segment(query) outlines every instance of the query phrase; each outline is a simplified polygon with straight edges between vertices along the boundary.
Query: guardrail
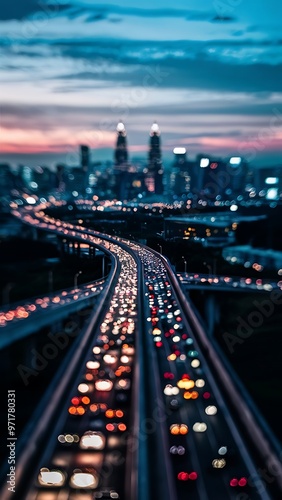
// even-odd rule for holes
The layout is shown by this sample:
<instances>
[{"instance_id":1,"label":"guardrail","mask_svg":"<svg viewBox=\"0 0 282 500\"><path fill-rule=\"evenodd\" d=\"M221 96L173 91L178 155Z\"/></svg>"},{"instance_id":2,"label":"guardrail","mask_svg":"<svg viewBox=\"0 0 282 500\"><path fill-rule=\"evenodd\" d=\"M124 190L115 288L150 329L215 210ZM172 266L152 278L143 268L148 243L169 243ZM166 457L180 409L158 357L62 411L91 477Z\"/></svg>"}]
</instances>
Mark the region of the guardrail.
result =
<instances>
[{"instance_id":1,"label":"guardrail","mask_svg":"<svg viewBox=\"0 0 282 500\"><path fill-rule=\"evenodd\" d=\"M127 482L128 498L136 500L147 500L157 498L164 500L175 500L176 496L172 476L170 464L167 458L167 435L162 424L158 425L155 435L150 441L156 448L151 456L148 444L141 434L143 422L152 415L156 398L161 394L160 382L156 367L155 351L150 344L151 340L145 318L144 312L148 311L148 304L145 300L143 270L140 264L140 258L136 256L135 252L126 245L131 243L119 238L114 238L83 228L74 228L78 231L97 236L109 242L113 242L122 247L135 258L138 268L139 292L138 307L142 314L142 318L138 325L138 329L136 342L137 354L134 377L133 399L136 405L131 425L131 429L136 429L138 444L137 450L127 450L131 463L127 462ZM248 437L249 442L265 465L275 467L275 483L278 490L282 495L282 468L279 460L269 441L262 430L251 410L244 401L215 349L206 335L192 306L185 296L173 271L168 260L157 252L143 245L137 244L141 248L145 248L160 259L164 266L175 295L184 314L184 322L193 329L197 342L197 346L205 359L210 383L218 400L223 400L227 408L232 409L233 419L229 412L225 417L251 474L256 474L255 466L250 454L239 433L235 421L243 428ZM43 417L38 413L39 422L34 432L35 439L28 443L28 447L21 445L23 451L21 457L19 477L20 484L24 484L24 470L35 458L40 453L39 448L48 434L47 429L53 424L52 435L58 430L62 418L56 416L56 408L51 409L50 404L46 412L48 416ZM56 375L58 386L53 390L56 397L52 400L66 410L67 400L67 394L74 383L74 366L79 372L79 364L89 346L86 341L90 336L89 330L83 341L83 346L76 342L77 351L72 347L75 362L68 356L69 364L63 363L70 380L67 381L64 372L61 383ZM152 456L156 459L156 475L158 482L152 496L152 485L154 481L154 472L152 468ZM99 312L95 311L91 324L93 329L99 320L96 314L102 314L103 303L99 302ZM22 500L22 496L17 497L13 496L2 496L3 500ZM258 493L258 498L265 500L270 498L266 492ZM49 455L52 447L50 442L43 456ZM111 283L111 290L116 282L112 274ZM20 495L27 490L22 489ZM133 473L135 467L138 473ZM102 293L106 293L106 287Z\"/></svg>"},{"instance_id":2,"label":"guardrail","mask_svg":"<svg viewBox=\"0 0 282 500\"><path fill-rule=\"evenodd\" d=\"M56 435L62 423L64 413L67 409L69 402L69 394L74 385L78 375L81 371L81 361L85 356L93 339L92 332L94 327L102 316L105 303L114 287L117 281L119 265L115 259L113 270L103 291L98 305L91 316L89 322L84 331L75 341L63 361L48 389L44 395L32 418L17 443L17 465L15 473L15 481L17 485L16 492L9 492L6 483L2 488L0 495L1 500L22 500L25 496L30 485L32 477L31 470L36 470L40 458L41 460L50 455L55 441L50 438ZM1 472L2 482L8 468ZM61 410L58 415L58 407Z\"/></svg>"},{"instance_id":3,"label":"guardrail","mask_svg":"<svg viewBox=\"0 0 282 500\"><path fill-rule=\"evenodd\" d=\"M166 268L170 279L175 289L178 298L183 309L186 313L189 321L197 336L197 341L207 360L217 381L218 385L222 390L225 398L228 402L228 404L240 425L245 432L258 457L260 457L264 465L271 470L275 470L275 476L273 480L277 486L278 491L282 496L282 463L278 456L282 456L282 451L277 442L272 442L272 432L268 430L268 426L261 415L257 416L259 412L252 403L250 406L246 403L246 391L243 398L239 390L240 384L235 382L233 378L235 375L232 370L232 379L229 371L219 355L219 351L214 348L206 334L203 327L199 321L194 309L183 292L168 260L160 255ZM253 470L256 477L257 471ZM241 440L243 448L245 446Z\"/></svg>"}]
</instances>

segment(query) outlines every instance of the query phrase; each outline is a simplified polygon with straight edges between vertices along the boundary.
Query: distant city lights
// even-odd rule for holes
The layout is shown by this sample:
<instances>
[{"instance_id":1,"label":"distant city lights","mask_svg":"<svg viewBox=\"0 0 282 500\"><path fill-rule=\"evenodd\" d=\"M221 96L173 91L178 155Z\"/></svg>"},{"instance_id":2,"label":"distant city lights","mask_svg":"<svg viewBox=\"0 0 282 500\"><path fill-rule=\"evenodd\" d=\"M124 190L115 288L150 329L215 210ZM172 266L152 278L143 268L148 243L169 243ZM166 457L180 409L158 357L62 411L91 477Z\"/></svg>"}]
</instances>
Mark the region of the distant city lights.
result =
<instances>
[{"instance_id":1,"label":"distant city lights","mask_svg":"<svg viewBox=\"0 0 282 500\"><path fill-rule=\"evenodd\" d=\"M123 123L121 122L120 121L117 125L116 129L118 132L122 132L125 131L125 127Z\"/></svg>"},{"instance_id":2,"label":"distant city lights","mask_svg":"<svg viewBox=\"0 0 282 500\"><path fill-rule=\"evenodd\" d=\"M233 203L230 207L230 211L234 211L233 212L238 210L238 205L234 204Z\"/></svg>"},{"instance_id":3,"label":"distant city lights","mask_svg":"<svg viewBox=\"0 0 282 500\"><path fill-rule=\"evenodd\" d=\"M30 196L29 195L26 199L26 201L27 203L32 205L36 204L36 199L34 197Z\"/></svg>"},{"instance_id":4,"label":"distant city lights","mask_svg":"<svg viewBox=\"0 0 282 500\"><path fill-rule=\"evenodd\" d=\"M184 147L176 147L173 149L173 153L176 155L181 155L186 154L186 148Z\"/></svg>"},{"instance_id":5,"label":"distant city lights","mask_svg":"<svg viewBox=\"0 0 282 500\"><path fill-rule=\"evenodd\" d=\"M231 157L229 161L230 164L236 166L241 164L242 160L242 158L240 157Z\"/></svg>"},{"instance_id":6,"label":"distant city lights","mask_svg":"<svg viewBox=\"0 0 282 500\"><path fill-rule=\"evenodd\" d=\"M276 188L270 188L269 190L268 188L266 195L266 199L270 200L274 200L278 198L278 189Z\"/></svg>"},{"instance_id":7,"label":"distant city lights","mask_svg":"<svg viewBox=\"0 0 282 500\"><path fill-rule=\"evenodd\" d=\"M265 184L271 185L276 184L278 184L279 180L279 178L277 177L267 177L265 180Z\"/></svg>"},{"instance_id":8,"label":"distant city lights","mask_svg":"<svg viewBox=\"0 0 282 500\"><path fill-rule=\"evenodd\" d=\"M208 158L202 158L200 161L200 166L201 168L205 168L208 167L210 162Z\"/></svg>"}]
</instances>

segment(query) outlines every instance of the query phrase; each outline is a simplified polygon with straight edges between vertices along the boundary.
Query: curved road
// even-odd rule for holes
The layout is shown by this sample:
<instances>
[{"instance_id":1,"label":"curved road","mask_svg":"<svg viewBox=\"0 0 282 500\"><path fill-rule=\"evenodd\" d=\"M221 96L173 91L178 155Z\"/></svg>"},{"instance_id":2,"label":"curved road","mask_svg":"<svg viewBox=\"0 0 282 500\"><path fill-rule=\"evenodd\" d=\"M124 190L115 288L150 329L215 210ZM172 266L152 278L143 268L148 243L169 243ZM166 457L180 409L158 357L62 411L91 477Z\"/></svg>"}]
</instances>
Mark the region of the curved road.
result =
<instances>
[{"instance_id":1,"label":"curved road","mask_svg":"<svg viewBox=\"0 0 282 500\"><path fill-rule=\"evenodd\" d=\"M223 500L275 499L282 497L282 470L280 461L221 362L197 320L190 303L185 298L177 278L165 258L143 245L130 241L105 235L49 217L41 206L14 212L22 221L36 228L54 232L67 238L79 237L88 244L100 245L114 257L114 270L100 295L100 301L83 335L66 358L35 417L32 429L19 439L16 473L16 493L9 491L7 483L2 485L1 500L54 500L106 498L119 498L125 500Z\"/></svg>"}]
</instances>

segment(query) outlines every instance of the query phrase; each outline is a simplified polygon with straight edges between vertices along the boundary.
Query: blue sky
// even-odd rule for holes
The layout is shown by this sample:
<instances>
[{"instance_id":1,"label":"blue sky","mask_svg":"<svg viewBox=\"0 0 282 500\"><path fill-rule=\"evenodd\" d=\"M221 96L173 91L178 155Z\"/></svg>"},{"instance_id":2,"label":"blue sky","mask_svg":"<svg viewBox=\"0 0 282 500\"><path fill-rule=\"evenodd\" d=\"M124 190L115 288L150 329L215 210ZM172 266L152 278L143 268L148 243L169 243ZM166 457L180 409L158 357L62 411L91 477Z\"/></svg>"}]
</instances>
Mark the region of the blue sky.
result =
<instances>
[{"instance_id":1,"label":"blue sky","mask_svg":"<svg viewBox=\"0 0 282 500\"><path fill-rule=\"evenodd\" d=\"M101 157L111 159L115 140L115 125L122 118L127 128L130 157L146 154L151 123L157 119L161 129L164 154L169 158L175 145L185 145L191 158L200 153L224 156L241 154L254 164L281 164L282 114L282 40L281 31L282 3L278 0L191 0L143 2L123 1L94 2L89 0L17 0L3 5L0 17L1 90L1 160L34 164L68 160L81 143L87 143L93 150L93 161Z\"/></svg>"}]
</instances>

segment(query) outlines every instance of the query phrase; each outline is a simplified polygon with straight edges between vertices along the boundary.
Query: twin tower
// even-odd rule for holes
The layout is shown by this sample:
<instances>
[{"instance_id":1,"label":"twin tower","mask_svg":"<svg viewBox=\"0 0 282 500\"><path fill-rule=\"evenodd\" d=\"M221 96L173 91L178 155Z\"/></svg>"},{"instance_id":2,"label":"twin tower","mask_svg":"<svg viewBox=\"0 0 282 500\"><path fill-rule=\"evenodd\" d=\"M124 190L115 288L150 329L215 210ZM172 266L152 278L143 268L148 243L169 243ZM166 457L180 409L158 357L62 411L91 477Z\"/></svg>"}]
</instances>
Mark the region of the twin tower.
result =
<instances>
[{"instance_id":1,"label":"twin tower","mask_svg":"<svg viewBox=\"0 0 282 500\"><path fill-rule=\"evenodd\" d=\"M149 148L147 164L143 171L147 179L148 190L153 193L158 194L163 194L163 171L161 154L160 131L158 124L154 122L151 128L150 133ZM117 133L117 137L115 153L115 165L116 169L127 172L130 166L128 159L127 142L127 136L124 123L121 120L117 125L116 129Z\"/></svg>"}]
</instances>

